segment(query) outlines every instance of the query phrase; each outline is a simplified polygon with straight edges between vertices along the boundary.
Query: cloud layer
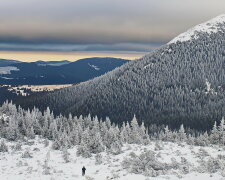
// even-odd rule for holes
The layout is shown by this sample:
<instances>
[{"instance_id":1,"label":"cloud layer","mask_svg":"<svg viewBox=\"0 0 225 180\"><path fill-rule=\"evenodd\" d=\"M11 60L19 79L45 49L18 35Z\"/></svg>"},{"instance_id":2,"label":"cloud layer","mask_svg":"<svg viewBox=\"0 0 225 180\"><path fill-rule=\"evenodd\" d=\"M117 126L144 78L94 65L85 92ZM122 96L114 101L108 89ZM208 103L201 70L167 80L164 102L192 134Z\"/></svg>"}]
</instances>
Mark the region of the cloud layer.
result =
<instances>
[{"instance_id":1,"label":"cloud layer","mask_svg":"<svg viewBox=\"0 0 225 180\"><path fill-rule=\"evenodd\" d=\"M167 42L180 33L193 26L223 13L225 13L225 0L62 0L22 0L18 1L10 0L1 0L0 11L0 50L65 50L115 50L119 48L123 50L128 50L145 51L151 48L152 44Z\"/></svg>"}]
</instances>

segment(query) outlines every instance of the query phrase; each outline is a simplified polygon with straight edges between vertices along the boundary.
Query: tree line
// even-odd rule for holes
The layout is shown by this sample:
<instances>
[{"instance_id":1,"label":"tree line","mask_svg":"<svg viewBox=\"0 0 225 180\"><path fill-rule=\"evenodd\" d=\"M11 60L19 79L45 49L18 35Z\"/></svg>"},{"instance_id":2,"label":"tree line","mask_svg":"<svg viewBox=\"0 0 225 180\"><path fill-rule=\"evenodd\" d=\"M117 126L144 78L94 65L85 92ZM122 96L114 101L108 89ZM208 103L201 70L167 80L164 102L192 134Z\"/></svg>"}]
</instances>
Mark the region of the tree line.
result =
<instances>
[{"instance_id":1,"label":"tree line","mask_svg":"<svg viewBox=\"0 0 225 180\"><path fill-rule=\"evenodd\" d=\"M43 113L36 108L25 110L20 107L18 107L10 102L5 102L0 108L0 137L13 141L26 138L33 138L37 135L53 141L52 148L63 150L74 146L78 146L77 154L86 157L90 157L93 153L96 154L105 151L107 151L113 154L120 154L123 144L139 144L146 145L153 141L158 140L176 142L185 142L194 145L207 146L210 144L215 144L224 145L225 141L225 130L224 119L222 118L221 123L217 126L216 121L211 131L202 133L191 133L185 130L183 125L177 130L172 130L167 126L164 128L157 127L154 125L148 127L138 121L135 115L134 116L130 123L125 121L121 126L111 122L108 117L104 121L96 116L91 118L91 115L83 117L83 116L78 117L70 115L67 117L60 115L55 117L48 107Z\"/></svg>"}]
</instances>

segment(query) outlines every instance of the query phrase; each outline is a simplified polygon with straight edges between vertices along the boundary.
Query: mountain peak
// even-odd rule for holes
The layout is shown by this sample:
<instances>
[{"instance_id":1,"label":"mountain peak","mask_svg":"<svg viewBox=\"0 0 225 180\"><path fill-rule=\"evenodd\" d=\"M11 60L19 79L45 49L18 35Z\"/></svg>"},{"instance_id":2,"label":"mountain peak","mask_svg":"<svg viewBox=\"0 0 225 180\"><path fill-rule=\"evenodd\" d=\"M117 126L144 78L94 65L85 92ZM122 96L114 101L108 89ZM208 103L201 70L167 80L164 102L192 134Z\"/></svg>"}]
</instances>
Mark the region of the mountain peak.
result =
<instances>
[{"instance_id":1,"label":"mountain peak","mask_svg":"<svg viewBox=\"0 0 225 180\"><path fill-rule=\"evenodd\" d=\"M210 34L212 33L216 33L224 26L225 22L225 14L221 14L223 15L217 16L217 17L210 20L204 23L198 25L179 35L167 44L170 44L178 42L182 42L187 41L193 39L197 39L199 37L199 33L206 33Z\"/></svg>"}]
</instances>

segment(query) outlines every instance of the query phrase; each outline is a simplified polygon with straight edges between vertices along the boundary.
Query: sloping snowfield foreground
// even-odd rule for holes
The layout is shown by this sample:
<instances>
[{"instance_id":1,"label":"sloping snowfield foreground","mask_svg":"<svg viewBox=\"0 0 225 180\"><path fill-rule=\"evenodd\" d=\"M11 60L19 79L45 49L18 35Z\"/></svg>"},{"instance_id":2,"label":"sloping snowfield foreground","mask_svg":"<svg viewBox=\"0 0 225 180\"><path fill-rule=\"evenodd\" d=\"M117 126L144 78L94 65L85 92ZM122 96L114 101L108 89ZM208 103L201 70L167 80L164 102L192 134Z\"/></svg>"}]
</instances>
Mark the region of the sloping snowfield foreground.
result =
<instances>
[{"instance_id":1,"label":"sloping snowfield foreground","mask_svg":"<svg viewBox=\"0 0 225 180\"><path fill-rule=\"evenodd\" d=\"M29 140L22 142L10 142L3 139L4 141L8 148L8 152L0 152L0 180L22 180L26 179L39 180L62 180L66 179L71 180L107 180L111 179L124 180L163 180L168 179L175 180L179 179L190 180L224 180L225 178L222 176L223 172L209 173L200 173L198 169L199 167L200 160L204 159L217 157L218 155L225 156L225 150L217 146L209 147L190 146L184 143L179 144L175 143L157 141L159 142L152 142L149 146L133 145L124 145L122 154L117 155L113 155L106 152L101 153L101 162L96 163L96 155L94 155L90 158L77 157L76 152L76 147L68 150L68 163L63 156L63 151L57 150L52 150L51 146L52 142L37 137L33 140ZM129 172L129 169L123 168L122 161L130 156L131 152L135 153L136 155L140 155L141 153L149 150L156 153L157 160L164 163L171 163L171 158L177 160L177 162L181 162L184 157L188 162L183 166L171 171L167 174L155 177L150 177ZM86 174L83 178L81 174L81 169L84 165L87 169ZM185 171L180 170L183 168Z\"/></svg>"}]
</instances>

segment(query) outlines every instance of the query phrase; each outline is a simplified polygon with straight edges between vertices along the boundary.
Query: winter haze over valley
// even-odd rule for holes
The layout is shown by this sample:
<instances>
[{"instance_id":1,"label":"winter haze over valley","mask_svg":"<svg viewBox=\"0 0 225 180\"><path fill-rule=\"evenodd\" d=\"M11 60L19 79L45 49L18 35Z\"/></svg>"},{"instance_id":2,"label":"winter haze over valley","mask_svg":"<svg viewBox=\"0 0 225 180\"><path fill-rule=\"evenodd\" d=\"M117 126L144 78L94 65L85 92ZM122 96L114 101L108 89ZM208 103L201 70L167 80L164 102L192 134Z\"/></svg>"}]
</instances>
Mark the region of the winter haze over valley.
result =
<instances>
[{"instance_id":1,"label":"winter haze over valley","mask_svg":"<svg viewBox=\"0 0 225 180\"><path fill-rule=\"evenodd\" d=\"M66 0L62 1L40 0L22 0L18 2L10 0L2 0L0 8L1 27L0 32L0 180L24 180L28 179L41 180L166 180L225 180L225 13L225 1L221 0L172 0L168 1L160 0L84 0Z\"/></svg>"}]
</instances>

